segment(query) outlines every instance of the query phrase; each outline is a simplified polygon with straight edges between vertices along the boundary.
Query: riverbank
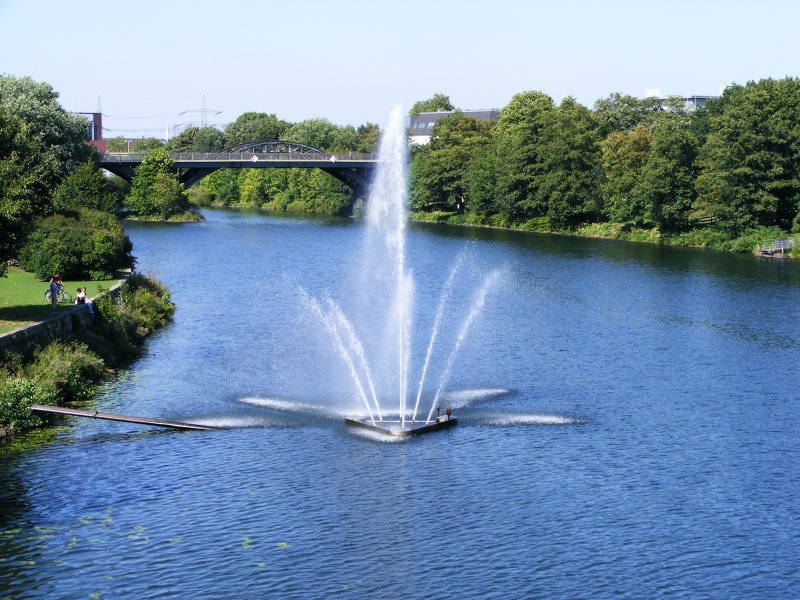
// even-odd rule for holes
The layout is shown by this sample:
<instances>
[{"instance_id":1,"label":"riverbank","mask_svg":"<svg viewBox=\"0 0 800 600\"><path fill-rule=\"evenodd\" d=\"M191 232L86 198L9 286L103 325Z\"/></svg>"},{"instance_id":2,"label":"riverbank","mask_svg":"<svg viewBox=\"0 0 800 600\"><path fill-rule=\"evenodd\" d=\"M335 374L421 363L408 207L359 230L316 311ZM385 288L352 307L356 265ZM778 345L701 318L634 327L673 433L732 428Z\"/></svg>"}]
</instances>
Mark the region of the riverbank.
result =
<instances>
[{"instance_id":1,"label":"riverbank","mask_svg":"<svg viewBox=\"0 0 800 600\"><path fill-rule=\"evenodd\" d=\"M546 226L546 220L537 219L524 223L510 226L498 215L480 220L473 215L448 212L412 212L409 217L413 222L444 224L454 226L459 226L573 236L578 237L656 244L743 253L755 253L758 245L768 239L779 237L786 237L787 233L775 228L760 228L751 230L745 235L732 239L718 231L710 229L697 229L678 235L664 235L656 229L633 228L614 223L586 224L573 230L554 230ZM800 258L800 244L796 244L794 249L785 256L788 258Z\"/></svg>"},{"instance_id":2,"label":"riverbank","mask_svg":"<svg viewBox=\"0 0 800 600\"><path fill-rule=\"evenodd\" d=\"M144 222L163 223L188 223L201 222L205 220L202 214L198 211L185 211L187 212L170 215L166 218L144 217L132 215L126 215L123 220Z\"/></svg>"},{"instance_id":3,"label":"riverbank","mask_svg":"<svg viewBox=\"0 0 800 600\"><path fill-rule=\"evenodd\" d=\"M91 305L76 305L46 320L2 336L3 345L0 350L0 436L43 426L47 421L29 411L31 403L58 406L91 399L96 383L138 355L144 339L171 320L175 308L169 291L155 279L136 273L117 287L97 297Z\"/></svg>"}]
</instances>

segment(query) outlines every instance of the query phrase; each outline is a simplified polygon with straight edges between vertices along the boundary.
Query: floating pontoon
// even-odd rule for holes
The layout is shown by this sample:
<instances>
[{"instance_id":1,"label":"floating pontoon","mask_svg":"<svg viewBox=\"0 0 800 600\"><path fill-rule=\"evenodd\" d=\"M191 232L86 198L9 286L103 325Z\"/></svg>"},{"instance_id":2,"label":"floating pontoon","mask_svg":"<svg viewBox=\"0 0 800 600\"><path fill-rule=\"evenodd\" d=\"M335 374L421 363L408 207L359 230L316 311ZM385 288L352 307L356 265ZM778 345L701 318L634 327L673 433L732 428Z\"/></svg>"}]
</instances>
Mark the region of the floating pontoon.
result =
<instances>
[{"instance_id":1,"label":"floating pontoon","mask_svg":"<svg viewBox=\"0 0 800 600\"><path fill-rule=\"evenodd\" d=\"M458 422L457 418L451 416L449 419L446 417L440 417L434 420L428 422L422 421L406 421L402 425L400 421L373 421L368 418L357 419L353 418L345 418L345 424L349 427L358 428L386 435L397 437L407 437L424 434L456 426Z\"/></svg>"}]
</instances>

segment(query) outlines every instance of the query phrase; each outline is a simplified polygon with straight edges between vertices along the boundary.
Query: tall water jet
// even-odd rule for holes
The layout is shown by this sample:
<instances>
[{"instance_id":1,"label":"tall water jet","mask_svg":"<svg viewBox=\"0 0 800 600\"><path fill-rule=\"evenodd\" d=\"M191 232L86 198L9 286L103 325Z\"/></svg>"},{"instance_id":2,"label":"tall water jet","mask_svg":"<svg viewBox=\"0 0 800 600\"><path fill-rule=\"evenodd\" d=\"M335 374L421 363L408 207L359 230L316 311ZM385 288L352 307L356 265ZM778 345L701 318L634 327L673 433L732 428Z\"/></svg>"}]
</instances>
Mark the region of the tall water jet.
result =
<instances>
[{"instance_id":1,"label":"tall water jet","mask_svg":"<svg viewBox=\"0 0 800 600\"><path fill-rule=\"evenodd\" d=\"M387 127L382 137L379 152L382 163L378 170L368 202L366 216L368 225L367 254L373 262L369 267L371 275L376 278L387 277L385 289L389 300L386 340L394 340L395 350L388 349L388 354L395 354L397 369L395 373L400 425L405 426L407 387L410 352L410 339L413 287L412 279L406 268L406 229L408 217L407 168L407 141L402 110L399 105L392 110Z\"/></svg>"},{"instance_id":2,"label":"tall water jet","mask_svg":"<svg viewBox=\"0 0 800 600\"><path fill-rule=\"evenodd\" d=\"M351 302L359 306L347 311L326 293L318 300L303 292L306 306L324 325L335 348L347 367L357 394L366 409L367 417L346 419L347 424L395 435L413 435L455 425L458 419L430 418L449 380L457 354L473 323L483 307L487 293L498 275L490 274L475 296L455 339L426 420L416 420L426 380L444 321L458 311L451 310L454 282L465 263L465 252L461 254L452 268L440 297L418 380L419 384L413 393L417 401L408 407L414 307L414 281L407 262L408 184L408 153L404 114L399 106L393 109L379 148L381 162L366 207L366 234L361 257L360 282L355 288ZM397 419L393 418L396 401Z\"/></svg>"}]
</instances>

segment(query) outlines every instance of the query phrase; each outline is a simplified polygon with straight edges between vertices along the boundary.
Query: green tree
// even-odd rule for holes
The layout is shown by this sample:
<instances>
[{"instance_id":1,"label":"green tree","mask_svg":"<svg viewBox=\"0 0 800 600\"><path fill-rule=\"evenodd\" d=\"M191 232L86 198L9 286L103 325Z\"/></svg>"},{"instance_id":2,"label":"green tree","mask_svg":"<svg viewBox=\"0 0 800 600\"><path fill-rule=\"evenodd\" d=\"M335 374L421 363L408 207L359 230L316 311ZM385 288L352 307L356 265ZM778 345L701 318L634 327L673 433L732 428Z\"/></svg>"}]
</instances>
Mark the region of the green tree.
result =
<instances>
[{"instance_id":1,"label":"green tree","mask_svg":"<svg viewBox=\"0 0 800 600\"><path fill-rule=\"evenodd\" d=\"M33 189L32 178L19 163L18 159L13 155L0 161L0 233L0 276L4 276L6 271L5 266L8 259L14 257L29 231L32 225L32 218L34 214L35 196Z\"/></svg>"},{"instance_id":2,"label":"green tree","mask_svg":"<svg viewBox=\"0 0 800 600\"><path fill-rule=\"evenodd\" d=\"M541 132L538 151L542 170L537 187L538 204L547 206L547 216L551 224L558 228L569 228L588 221L597 220L600 214L600 204L601 154L595 131L597 126L592 112L572 98L565 98L557 109L544 113L544 125Z\"/></svg>"},{"instance_id":3,"label":"green tree","mask_svg":"<svg viewBox=\"0 0 800 600\"><path fill-rule=\"evenodd\" d=\"M288 123L277 118L274 114L248 112L239 116L234 122L227 125L224 130L225 146L229 147L248 142L266 141L282 139L284 131L289 127Z\"/></svg>"},{"instance_id":4,"label":"green tree","mask_svg":"<svg viewBox=\"0 0 800 600\"><path fill-rule=\"evenodd\" d=\"M212 173L203 179L199 184L211 194L211 201L216 204L232 205L237 203L239 198L239 177L251 169L221 169ZM259 171L253 168L252 171Z\"/></svg>"},{"instance_id":5,"label":"green tree","mask_svg":"<svg viewBox=\"0 0 800 600\"><path fill-rule=\"evenodd\" d=\"M463 210L467 202L468 188L467 176L473 155L489 143L493 123L472 118L458 112L438 121L432 131L432 140L420 154L419 166L415 168L414 186L411 192L415 209L430 210Z\"/></svg>"},{"instance_id":6,"label":"green tree","mask_svg":"<svg viewBox=\"0 0 800 600\"><path fill-rule=\"evenodd\" d=\"M326 119L319 118L305 120L290 127L283 133L282 138L286 140L305 144L314 148L325 151L334 149L334 145L336 141L338 133L338 127Z\"/></svg>"},{"instance_id":7,"label":"green tree","mask_svg":"<svg viewBox=\"0 0 800 600\"><path fill-rule=\"evenodd\" d=\"M87 209L80 209L69 216L53 215L42 220L28 238L20 253L22 267L44 279L56 271L69 278L79 278L87 275L93 278L105 278L111 276L119 269L132 266L131 243L115 216L104 212Z\"/></svg>"},{"instance_id":8,"label":"green tree","mask_svg":"<svg viewBox=\"0 0 800 600\"><path fill-rule=\"evenodd\" d=\"M497 165L502 158L498 153L498 146L490 141L488 145L476 151L471 160L466 175L467 193L469 200L466 207L468 212L478 216L481 221L495 215L505 216L498 206L497 197Z\"/></svg>"},{"instance_id":9,"label":"green tree","mask_svg":"<svg viewBox=\"0 0 800 600\"><path fill-rule=\"evenodd\" d=\"M65 112L57 102L58 95L48 84L34 82L30 77L20 78L2 74L0 83L0 263L14 256L33 226L37 217L48 214L52 210L51 198L61 180L93 152L84 142L87 136L88 122L82 117Z\"/></svg>"},{"instance_id":10,"label":"green tree","mask_svg":"<svg viewBox=\"0 0 800 600\"><path fill-rule=\"evenodd\" d=\"M695 198L694 184L697 175L695 162L699 149L699 142L691 125L691 116L681 111L671 111L661 115L652 132L652 141L648 159L642 170L638 190L639 194L646 209L646 221L656 225L661 232L678 233L689 229L691 208Z\"/></svg>"},{"instance_id":11,"label":"green tree","mask_svg":"<svg viewBox=\"0 0 800 600\"><path fill-rule=\"evenodd\" d=\"M109 152L128 152L128 146L126 138L120 135L115 137L106 139L107 148Z\"/></svg>"},{"instance_id":12,"label":"green tree","mask_svg":"<svg viewBox=\"0 0 800 600\"><path fill-rule=\"evenodd\" d=\"M545 216L547 212L547 204L538 192L544 170L544 166L541 159L540 147L543 130L548 122L548 115L556 108L550 97L540 92L531 91L515 95L507 106L501 110L493 141L496 157L496 185L497 209L511 222L521 222L531 218Z\"/></svg>"},{"instance_id":13,"label":"green tree","mask_svg":"<svg viewBox=\"0 0 800 600\"><path fill-rule=\"evenodd\" d=\"M61 212L83 208L89 208L109 212L116 212L121 206L119 199L113 192L109 186L107 179L92 160L82 164L72 173L66 177L57 190L53 200L53 206L55 210Z\"/></svg>"},{"instance_id":14,"label":"green tree","mask_svg":"<svg viewBox=\"0 0 800 600\"><path fill-rule=\"evenodd\" d=\"M718 106L714 106L709 118L710 131L698 158L700 173L696 181L698 196L694 209L699 213L716 217L720 228L735 236L748 227L777 225L789 230L800 205L800 127L800 79L787 77L781 80L767 79L741 86L732 86L726 89Z\"/></svg>"},{"instance_id":15,"label":"green tree","mask_svg":"<svg viewBox=\"0 0 800 600\"><path fill-rule=\"evenodd\" d=\"M358 127L356 131L358 141L355 150L359 152L372 153L377 151L380 142L381 132L379 126L373 123L366 123Z\"/></svg>"},{"instance_id":16,"label":"green tree","mask_svg":"<svg viewBox=\"0 0 800 600\"><path fill-rule=\"evenodd\" d=\"M157 138L151 137L141 137L143 138L134 140L131 147L131 151L137 153L146 153L153 149L163 147L162 141Z\"/></svg>"},{"instance_id":17,"label":"green tree","mask_svg":"<svg viewBox=\"0 0 800 600\"><path fill-rule=\"evenodd\" d=\"M641 123L629 131L614 131L605 138L601 145L602 162L605 178L602 186L604 214L613 222L638 227L653 225L646 222L648 211L639 186L643 170L649 158L653 135L651 129Z\"/></svg>"},{"instance_id":18,"label":"green tree","mask_svg":"<svg viewBox=\"0 0 800 600\"><path fill-rule=\"evenodd\" d=\"M155 217L166 219L171 215L187 210L188 204L182 186L178 181L174 169L174 163L165 148L160 146L149 151L141 163L136 169L131 186L131 191L126 201L126 205L132 214L142 217Z\"/></svg>"},{"instance_id":19,"label":"green tree","mask_svg":"<svg viewBox=\"0 0 800 600\"><path fill-rule=\"evenodd\" d=\"M662 103L659 98L649 97L644 99L617 93L613 93L609 97L595 101L594 110L599 134L601 139L613 132L625 132L630 131L640 125L651 126L657 116L662 110Z\"/></svg>"},{"instance_id":20,"label":"green tree","mask_svg":"<svg viewBox=\"0 0 800 600\"><path fill-rule=\"evenodd\" d=\"M214 127L207 127L203 128L189 127L178 135L167 142L165 146L169 152L197 152L208 153L221 151L225 146L225 137L223 133Z\"/></svg>"},{"instance_id":21,"label":"green tree","mask_svg":"<svg viewBox=\"0 0 800 600\"><path fill-rule=\"evenodd\" d=\"M440 93L436 93L430 98L426 100L421 100L416 102L409 111L409 115L413 117L425 112L450 111L455 110L454 106L451 102L448 96Z\"/></svg>"}]
</instances>

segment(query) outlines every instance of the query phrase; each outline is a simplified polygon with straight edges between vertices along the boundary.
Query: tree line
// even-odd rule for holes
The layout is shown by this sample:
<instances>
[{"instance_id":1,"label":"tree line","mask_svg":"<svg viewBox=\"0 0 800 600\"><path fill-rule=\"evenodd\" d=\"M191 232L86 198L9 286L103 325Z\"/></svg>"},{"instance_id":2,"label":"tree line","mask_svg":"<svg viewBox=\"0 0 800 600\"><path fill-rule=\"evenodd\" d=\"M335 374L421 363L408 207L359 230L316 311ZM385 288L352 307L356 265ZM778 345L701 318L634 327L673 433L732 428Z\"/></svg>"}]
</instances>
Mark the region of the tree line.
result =
<instances>
[{"instance_id":1,"label":"tree line","mask_svg":"<svg viewBox=\"0 0 800 600\"><path fill-rule=\"evenodd\" d=\"M411 148L411 203L415 218L543 231L552 231L745 250L761 240L800 230L800 79L786 77L731 86L701 109L687 108L681 99L660 100L612 94L588 108L569 97L558 103L544 93L533 91L516 94L494 122L478 121L457 110L435 124L430 144ZM57 271L67 276L105 276L133 262L130 243L117 219L122 216L162 220L199 218L192 204L257 207L341 215L353 211L352 190L318 169L249 169L216 171L187 192L179 181L168 152L215 152L247 141L290 140L333 153L374 152L381 134L378 125L339 126L318 118L290 124L273 114L248 112L223 128L189 128L164 145L159 140L143 139L139 149L150 148L131 185L99 171L95 149L86 144L88 122L63 110L51 85L3 74L0 78L0 274L9 259L19 259L25 268L43 277ZM440 94L416 103L409 113L455 109L447 96ZM120 137L109 142L126 150Z\"/></svg>"},{"instance_id":2,"label":"tree line","mask_svg":"<svg viewBox=\"0 0 800 600\"><path fill-rule=\"evenodd\" d=\"M592 110L567 97L557 105L549 95L535 91L517 94L501 112L497 123L477 120L457 111L435 123L430 144L412 148L411 193L413 209L423 218L542 231L576 232L634 239L665 240L690 245L751 249L754 241L800 229L800 79L788 78L777 80L769 79L728 87L719 99L709 99L704 108L687 107L682 99L637 98L615 94L596 102ZM425 104L425 110L451 106L447 97L439 94Z\"/></svg>"}]
</instances>

